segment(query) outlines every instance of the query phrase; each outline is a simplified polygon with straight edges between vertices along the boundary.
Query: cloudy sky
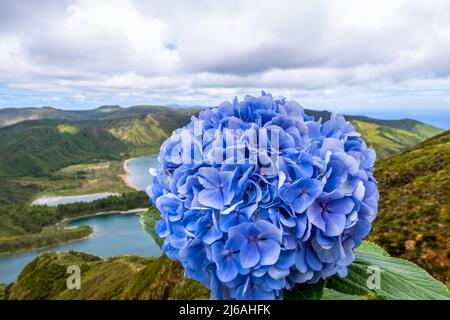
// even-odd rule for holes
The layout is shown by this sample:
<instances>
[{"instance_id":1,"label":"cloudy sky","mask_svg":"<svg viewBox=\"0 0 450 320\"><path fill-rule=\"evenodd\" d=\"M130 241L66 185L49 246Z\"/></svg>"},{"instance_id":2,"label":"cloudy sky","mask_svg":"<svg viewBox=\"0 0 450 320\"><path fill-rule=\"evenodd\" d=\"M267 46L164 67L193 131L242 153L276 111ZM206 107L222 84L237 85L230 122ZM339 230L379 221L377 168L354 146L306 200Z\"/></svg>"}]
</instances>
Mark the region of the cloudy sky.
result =
<instances>
[{"instance_id":1,"label":"cloudy sky","mask_svg":"<svg viewBox=\"0 0 450 320\"><path fill-rule=\"evenodd\" d=\"M450 1L318 1L169 1L133 1L53 0L30 1L0 0L0 108L40 106L46 105L67 109L83 109L105 104L119 104L123 106L146 104L215 105L226 99L247 94L258 94L261 89L297 100L306 107L388 118L412 117L450 128Z\"/></svg>"}]
</instances>

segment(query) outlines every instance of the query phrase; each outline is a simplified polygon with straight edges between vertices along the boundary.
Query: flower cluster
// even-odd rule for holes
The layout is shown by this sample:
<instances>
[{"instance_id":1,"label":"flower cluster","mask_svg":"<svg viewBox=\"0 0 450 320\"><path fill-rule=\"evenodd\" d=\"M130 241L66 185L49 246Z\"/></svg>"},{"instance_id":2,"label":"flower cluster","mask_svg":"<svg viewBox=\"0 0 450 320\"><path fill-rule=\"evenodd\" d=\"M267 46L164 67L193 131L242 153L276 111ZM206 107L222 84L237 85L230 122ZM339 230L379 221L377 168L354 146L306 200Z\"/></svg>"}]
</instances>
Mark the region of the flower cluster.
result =
<instances>
[{"instance_id":1,"label":"flower cluster","mask_svg":"<svg viewBox=\"0 0 450 320\"><path fill-rule=\"evenodd\" d=\"M147 191L152 201L162 215L156 226L157 234L164 239L163 251L172 259L180 260L187 275L211 289L211 299L281 299L284 288L288 290L298 283L313 283L336 274L346 276L348 266L354 259L353 250L371 230L371 224L377 213L378 192L373 173L375 152L368 148L353 127L343 116L333 114L330 120L323 122L305 114L303 108L295 102L283 98L275 99L263 92L261 97L246 96L243 101L224 102L216 108L204 110L187 125L177 130L161 147L158 169L153 172L153 180Z\"/></svg>"}]
</instances>

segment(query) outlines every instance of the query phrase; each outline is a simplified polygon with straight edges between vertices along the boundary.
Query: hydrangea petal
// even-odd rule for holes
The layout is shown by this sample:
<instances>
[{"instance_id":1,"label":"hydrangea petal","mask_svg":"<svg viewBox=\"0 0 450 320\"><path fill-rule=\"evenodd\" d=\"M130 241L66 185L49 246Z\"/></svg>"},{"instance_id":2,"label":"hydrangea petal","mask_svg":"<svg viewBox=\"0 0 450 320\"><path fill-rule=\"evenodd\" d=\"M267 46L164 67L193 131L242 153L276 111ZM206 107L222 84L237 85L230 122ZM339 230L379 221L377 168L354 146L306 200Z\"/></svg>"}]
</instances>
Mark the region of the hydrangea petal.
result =
<instances>
[{"instance_id":1,"label":"hydrangea petal","mask_svg":"<svg viewBox=\"0 0 450 320\"><path fill-rule=\"evenodd\" d=\"M278 242L268 239L270 240L262 240L258 241L258 246L260 253L261 257L260 264L263 265L272 265L276 263L279 257L281 249L280 245Z\"/></svg>"},{"instance_id":2,"label":"hydrangea petal","mask_svg":"<svg viewBox=\"0 0 450 320\"><path fill-rule=\"evenodd\" d=\"M257 243L249 243L244 246L240 252L239 256L241 261L242 266L245 268L251 268L256 265L260 262L260 253L256 244Z\"/></svg>"},{"instance_id":3,"label":"hydrangea petal","mask_svg":"<svg viewBox=\"0 0 450 320\"><path fill-rule=\"evenodd\" d=\"M219 279L220 280L224 282L228 282L233 280L238 274L238 270L235 264L233 259L230 257L228 257L221 261L223 262L218 266L217 271L217 275Z\"/></svg>"},{"instance_id":4,"label":"hydrangea petal","mask_svg":"<svg viewBox=\"0 0 450 320\"><path fill-rule=\"evenodd\" d=\"M216 191L218 190L210 189L204 189L199 192L198 197L198 202L204 206L212 208L221 210L224 206L224 200L221 192Z\"/></svg>"},{"instance_id":5,"label":"hydrangea petal","mask_svg":"<svg viewBox=\"0 0 450 320\"><path fill-rule=\"evenodd\" d=\"M332 214L327 214L324 216L325 226L324 234L331 237L341 234L345 227L346 222L346 218L345 214L338 214L330 213Z\"/></svg>"}]
</instances>

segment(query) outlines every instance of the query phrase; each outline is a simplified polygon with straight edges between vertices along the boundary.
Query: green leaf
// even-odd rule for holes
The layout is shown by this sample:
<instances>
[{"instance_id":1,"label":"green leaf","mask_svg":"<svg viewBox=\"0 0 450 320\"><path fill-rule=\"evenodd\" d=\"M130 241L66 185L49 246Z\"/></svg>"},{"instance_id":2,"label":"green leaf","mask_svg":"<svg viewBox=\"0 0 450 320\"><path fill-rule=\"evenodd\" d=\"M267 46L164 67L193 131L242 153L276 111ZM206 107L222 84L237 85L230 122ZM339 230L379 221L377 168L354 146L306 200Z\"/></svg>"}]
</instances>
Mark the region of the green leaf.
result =
<instances>
[{"instance_id":1,"label":"green leaf","mask_svg":"<svg viewBox=\"0 0 450 320\"><path fill-rule=\"evenodd\" d=\"M415 264L411 262L396 258L387 256L384 250L375 245L367 244L355 250L355 260L348 268L348 276L344 278L336 276L329 279L327 283L327 287L343 293L354 295L372 295L378 298L394 300L446 300L450 299L450 295L446 286L435 279L424 270ZM377 273L379 274L379 288L375 287L377 281L373 281Z\"/></svg>"},{"instance_id":2,"label":"green leaf","mask_svg":"<svg viewBox=\"0 0 450 320\"><path fill-rule=\"evenodd\" d=\"M342 293L332 289L326 288L324 288L323 293L322 300L364 300L368 298L364 296L353 295Z\"/></svg>"},{"instance_id":3,"label":"green leaf","mask_svg":"<svg viewBox=\"0 0 450 320\"><path fill-rule=\"evenodd\" d=\"M140 221L142 225L144 230L149 234L160 248L161 248L164 243L164 239L162 239L156 234L155 227L156 223L159 219L160 218L160 214L156 208L152 207L149 210L141 215Z\"/></svg>"},{"instance_id":4,"label":"green leaf","mask_svg":"<svg viewBox=\"0 0 450 320\"><path fill-rule=\"evenodd\" d=\"M360 246L356 249L356 252L369 252L381 254L381 255L389 257L390 256L387 251L378 245L372 242L368 241L363 241Z\"/></svg>"},{"instance_id":5,"label":"green leaf","mask_svg":"<svg viewBox=\"0 0 450 320\"><path fill-rule=\"evenodd\" d=\"M283 300L320 300L322 297L325 284L325 281L321 280L315 284L299 284L295 285L293 289L289 291L285 290L283 294Z\"/></svg>"}]
</instances>

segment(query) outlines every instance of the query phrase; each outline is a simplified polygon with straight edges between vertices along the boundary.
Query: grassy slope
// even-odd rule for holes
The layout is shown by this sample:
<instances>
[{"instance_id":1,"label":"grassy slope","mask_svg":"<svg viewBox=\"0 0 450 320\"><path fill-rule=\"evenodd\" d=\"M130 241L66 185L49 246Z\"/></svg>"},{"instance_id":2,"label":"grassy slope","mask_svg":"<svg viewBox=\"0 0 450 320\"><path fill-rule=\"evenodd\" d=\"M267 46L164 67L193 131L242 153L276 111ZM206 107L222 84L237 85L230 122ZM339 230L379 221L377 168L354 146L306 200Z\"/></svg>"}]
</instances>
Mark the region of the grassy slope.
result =
<instances>
[{"instance_id":1,"label":"grassy slope","mask_svg":"<svg viewBox=\"0 0 450 320\"><path fill-rule=\"evenodd\" d=\"M450 285L449 259L450 237L449 225L450 221L449 211L450 207L450 131L447 131L418 145L412 149L392 157L376 162L376 175L380 189L379 215L375 222L370 238L386 248L391 255L398 256L417 263L426 269L435 277Z\"/></svg>"},{"instance_id":2,"label":"grassy slope","mask_svg":"<svg viewBox=\"0 0 450 320\"><path fill-rule=\"evenodd\" d=\"M11 203L23 203L28 201L34 196L42 192L59 194L100 191L130 191L123 184L120 177L124 173L120 159L128 150L128 146L105 129L91 126L87 123L60 124L60 120L40 120L20 123L10 127L0 128L0 205ZM109 168L93 170L80 170L70 173L58 170L69 165L90 162L97 162L101 160L109 160L110 164Z\"/></svg>"},{"instance_id":3,"label":"grassy slope","mask_svg":"<svg viewBox=\"0 0 450 320\"><path fill-rule=\"evenodd\" d=\"M125 211L138 208L145 208L149 206L148 197L144 192L134 192L123 193L121 196L112 196L87 203L76 203L61 205L56 207L19 205L8 205L0 206L0 255L3 254L50 246L77 239L84 238L92 232L91 228L82 227L66 229L62 221L66 219L104 212Z\"/></svg>"},{"instance_id":4,"label":"grassy slope","mask_svg":"<svg viewBox=\"0 0 450 320\"><path fill-rule=\"evenodd\" d=\"M24 234L11 237L0 237L0 254L5 254L14 253L48 247L84 238L90 235L93 231L90 226L79 226L81 227L67 229L53 228L49 228L43 232L30 234Z\"/></svg>"},{"instance_id":5,"label":"grassy slope","mask_svg":"<svg viewBox=\"0 0 450 320\"><path fill-rule=\"evenodd\" d=\"M196 281L184 277L184 271L180 264L169 259L164 255L158 258L148 258L133 256L118 256L107 259L103 259L87 253L70 251L58 253L54 252L42 254L26 266L21 273L16 283L5 286L0 284L0 300L5 299L146 299L209 299L209 291ZM78 265L81 270L81 290L67 290L66 283L68 275L66 271L69 265ZM155 221L159 214L156 209L152 208L145 215Z\"/></svg>"},{"instance_id":6,"label":"grassy slope","mask_svg":"<svg viewBox=\"0 0 450 320\"><path fill-rule=\"evenodd\" d=\"M101 125L116 137L127 144L130 152L133 156L146 155L158 152L163 141L168 138L175 129L183 126L190 121L191 116L198 113L197 109L181 110L171 109L163 107L147 106L137 106L118 111L107 115L101 123Z\"/></svg>"},{"instance_id":7,"label":"grassy slope","mask_svg":"<svg viewBox=\"0 0 450 320\"><path fill-rule=\"evenodd\" d=\"M376 174L381 195L379 216L376 220L370 238L385 247L390 254L414 261L426 269L438 279L448 282L449 215L450 157L450 130L420 144L411 150L378 162ZM177 299L208 298L208 291L197 283L183 277L180 265L165 258L116 257L105 260L90 255L79 253L49 253L41 256L27 266L15 284L0 287L0 298L8 299ZM71 264L81 264L83 279L81 290L67 290L64 283L67 278L66 267ZM148 220L146 225L150 234L154 236L153 227L157 213L153 208L143 218Z\"/></svg>"},{"instance_id":8,"label":"grassy slope","mask_svg":"<svg viewBox=\"0 0 450 320\"><path fill-rule=\"evenodd\" d=\"M425 130L422 132L418 133L401 129L385 126L373 123L363 122L359 120L353 120L352 122L358 132L360 132L363 138L371 148L376 150L378 158L382 159L401 152L413 146L429 137L429 132Z\"/></svg>"},{"instance_id":9,"label":"grassy slope","mask_svg":"<svg viewBox=\"0 0 450 320\"><path fill-rule=\"evenodd\" d=\"M209 295L208 291L198 283L183 276L183 270L179 264L170 260L165 256L158 258L148 258L129 256L118 256L104 260L100 258L86 253L76 252L55 253L44 253L25 267L16 283L12 285L0 287L0 299L147 299L207 299ZM66 284L67 276L67 268L71 265L78 265L81 270L81 290L68 290Z\"/></svg>"},{"instance_id":10,"label":"grassy slope","mask_svg":"<svg viewBox=\"0 0 450 320\"><path fill-rule=\"evenodd\" d=\"M66 166L98 159L107 160L124 158L128 154L133 156L153 153L157 152L161 143L170 135L172 131L188 122L191 116L199 110L178 110L152 106L137 106L129 108L102 108L91 111L104 115L98 120L75 122L69 122L65 120L43 120L27 121L11 126L0 128L0 176L33 176L51 173ZM438 133L439 129L411 120L394 121L363 118L366 122L354 119L354 124L368 142L377 151L379 159L402 151L412 146L433 134Z\"/></svg>"},{"instance_id":11,"label":"grassy slope","mask_svg":"<svg viewBox=\"0 0 450 320\"><path fill-rule=\"evenodd\" d=\"M377 152L377 158L380 159L388 157L406 150L412 147L418 143L442 132L442 129L411 119L389 120L376 119L364 116L345 116L346 119L352 122L356 129L362 136L369 146ZM310 115L312 115L317 119L322 118L323 121L327 121L330 117L330 112L324 111L310 110L306 109L305 112Z\"/></svg>"},{"instance_id":12,"label":"grassy slope","mask_svg":"<svg viewBox=\"0 0 450 320\"><path fill-rule=\"evenodd\" d=\"M20 122L29 120L48 119L61 119L75 121L82 120L86 120L90 118L83 114L74 112L61 110L48 107L44 107L42 108L20 108L18 109L14 108L0 109L0 127L12 125Z\"/></svg>"},{"instance_id":13,"label":"grassy slope","mask_svg":"<svg viewBox=\"0 0 450 320\"><path fill-rule=\"evenodd\" d=\"M108 121L105 125L107 129L112 135L128 144L130 147L133 156L140 155L146 155L158 152L160 146L164 140L168 138L170 132L163 130L160 125L150 113L149 115L133 118L125 118Z\"/></svg>"},{"instance_id":14,"label":"grassy slope","mask_svg":"<svg viewBox=\"0 0 450 320\"><path fill-rule=\"evenodd\" d=\"M177 128L187 123L196 110L177 110L158 107L151 107L141 108L135 107L107 113L103 120L74 122L70 122L63 120L38 120L21 122L12 126L0 128L0 176L33 176L50 173L68 165L91 161L97 159L114 159L123 158L128 153L132 155L148 154L156 152L163 141Z\"/></svg>"},{"instance_id":15,"label":"grassy slope","mask_svg":"<svg viewBox=\"0 0 450 320\"><path fill-rule=\"evenodd\" d=\"M59 196L103 192L128 192L133 190L124 184L122 178L125 172L121 161L107 161L109 162L88 163L65 167L49 175L32 177L18 177L0 178L0 206L11 204L21 204L28 203L33 199L43 195L50 196Z\"/></svg>"},{"instance_id":16,"label":"grassy slope","mask_svg":"<svg viewBox=\"0 0 450 320\"><path fill-rule=\"evenodd\" d=\"M65 218L70 218L102 212L111 211L124 211L132 209L149 207L148 195L142 191L134 191L95 200L90 202L81 202L59 205L55 207L39 206L31 206L27 204L20 205L16 204L0 206L0 231L3 227L5 233L0 232L0 238L30 233L37 233L43 231L48 227L52 227Z\"/></svg>"},{"instance_id":17,"label":"grassy slope","mask_svg":"<svg viewBox=\"0 0 450 320\"><path fill-rule=\"evenodd\" d=\"M390 120L384 119L377 119L365 116L351 115L345 115L345 118L350 121L358 121L375 124L382 126L390 127L403 130L414 132L424 136L422 138L427 138L437 134L443 131L442 129L433 126L416 120L407 118L401 119ZM305 109L305 112L316 117L316 119L321 118L325 121L330 120L331 113L327 111L321 111Z\"/></svg>"},{"instance_id":18,"label":"grassy slope","mask_svg":"<svg viewBox=\"0 0 450 320\"><path fill-rule=\"evenodd\" d=\"M23 203L40 192L61 194L100 191L127 191L120 178L124 173L118 161L131 156L145 155L157 152L162 141L166 139L172 131L188 122L192 114L199 110L177 110L151 106L139 106L125 109L118 107L104 107L84 112L83 116L96 117L103 120L72 122L61 120L39 120L22 122L12 126L0 128L0 205L7 203ZM75 174L68 174L62 169L73 164L96 162L106 160L111 161L111 168L107 170L88 171L81 169Z\"/></svg>"},{"instance_id":19,"label":"grassy slope","mask_svg":"<svg viewBox=\"0 0 450 320\"><path fill-rule=\"evenodd\" d=\"M0 175L7 176L34 176L49 173L68 165L99 159L117 159L121 152L127 152L126 144L112 135L106 130L87 123L79 123L63 124L58 120L40 120L23 122L10 127L0 128Z\"/></svg>"}]
</instances>

